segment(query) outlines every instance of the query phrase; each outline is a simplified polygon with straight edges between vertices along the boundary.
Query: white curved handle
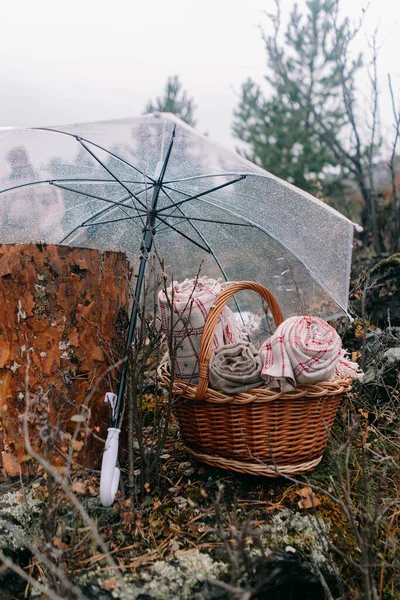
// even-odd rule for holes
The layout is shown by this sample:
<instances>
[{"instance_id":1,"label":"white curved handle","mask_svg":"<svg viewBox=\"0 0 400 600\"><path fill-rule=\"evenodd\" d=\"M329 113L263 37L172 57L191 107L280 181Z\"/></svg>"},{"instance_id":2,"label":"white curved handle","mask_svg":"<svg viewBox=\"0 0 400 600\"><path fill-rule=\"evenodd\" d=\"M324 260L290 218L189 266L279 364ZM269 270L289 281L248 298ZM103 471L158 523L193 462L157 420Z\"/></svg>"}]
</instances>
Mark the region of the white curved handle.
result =
<instances>
[{"instance_id":1,"label":"white curved handle","mask_svg":"<svg viewBox=\"0 0 400 600\"><path fill-rule=\"evenodd\" d=\"M102 460L100 487L100 499L102 504L107 507L113 504L118 489L120 477L120 469L116 466L118 455L118 449L120 429L111 427L109 429Z\"/></svg>"}]
</instances>

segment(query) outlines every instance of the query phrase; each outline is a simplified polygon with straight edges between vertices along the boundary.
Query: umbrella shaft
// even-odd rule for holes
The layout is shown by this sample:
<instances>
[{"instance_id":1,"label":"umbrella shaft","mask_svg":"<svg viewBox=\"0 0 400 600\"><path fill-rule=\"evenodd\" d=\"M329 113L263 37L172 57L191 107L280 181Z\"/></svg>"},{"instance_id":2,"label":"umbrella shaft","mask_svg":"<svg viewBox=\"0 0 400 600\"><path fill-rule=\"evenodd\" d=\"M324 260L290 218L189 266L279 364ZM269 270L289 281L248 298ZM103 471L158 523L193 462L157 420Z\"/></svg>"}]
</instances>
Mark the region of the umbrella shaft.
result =
<instances>
[{"instance_id":1,"label":"umbrella shaft","mask_svg":"<svg viewBox=\"0 0 400 600\"><path fill-rule=\"evenodd\" d=\"M136 326L138 310L140 301L147 261L153 245L153 239L156 214L156 209L161 185L155 184L153 191L153 195L151 209L148 215L146 225L143 230L143 234L140 251L141 250L140 261L131 314L128 334L126 344L123 365L118 390L116 407L112 423L112 427L118 427L120 413L126 382L128 367L128 362L129 352L131 347Z\"/></svg>"},{"instance_id":2,"label":"umbrella shaft","mask_svg":"<svg viewBox=\"0 0 400 600\"><path fill-rule=\"evenodd\" d=\"M126 343L124 359L119 385L118 391L116 408L114 418L112 423L112 427L118 427L118 423L122 400L125 388L128 368L128 358L133 339L134 333L136 326L138 310L143 284L145 271L149 253L151 252L153 241L153 236L149 227L145 227L142 245L142 250L134 296L128 334Z\"/></svg>"},{"instance_id":3,"label":"umbrella shaft","mask_svg":"<svg viewBox=\"0 0 400 600\"><path fill-rule=\"evenodd\" d=\"M143 236L141 246L141 251L140 262L132 309L123 365L118 390L116 407L112 423L112 427L118 428L119 417L126 383L128 364L129 351L132 344L137 318L138 310L147 260L152 248L155 222L157 213L157 204L164 177L174 142L175 132L175 126L174 126L170 143L161 170L153 188L153 192L151 206L147 219L146 225L143 231Z\"/></svg>"}]
</instances>

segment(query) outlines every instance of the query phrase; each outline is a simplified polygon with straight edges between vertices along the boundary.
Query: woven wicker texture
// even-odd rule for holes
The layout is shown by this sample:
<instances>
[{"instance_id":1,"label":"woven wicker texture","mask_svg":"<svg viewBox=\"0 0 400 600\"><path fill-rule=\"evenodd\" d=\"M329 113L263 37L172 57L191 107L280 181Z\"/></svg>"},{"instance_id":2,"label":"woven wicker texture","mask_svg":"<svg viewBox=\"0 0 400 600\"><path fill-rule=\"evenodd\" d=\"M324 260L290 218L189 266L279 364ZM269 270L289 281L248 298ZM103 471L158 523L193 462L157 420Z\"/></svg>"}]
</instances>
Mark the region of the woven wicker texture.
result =
<instances>
[{"instance_id":1,"label":"woven wicker texture","mask_svg":"<svg viewBox=\"0 0 400 600\"><path fill-rule=\"evenodd\" d=\"M300 474L313 469L320 461L327 442L327 438L343 394L351 389L351 379L338 379L314 385L300 386L294 391L285 393L265 387L257 388L245 393L230 396L208 388L208 365L212 350L214 331L223 307L233 294L244 289L250 289L260 294L268 304L277 327L284 319L275 299L267 289L253 281L230 284L220 295L209 313L203 334L200 351L200 380L197 386L175 379L173 383L174 408L179 424L183 442L196 458L208 464L240 472L275 477L281 474ZM170 380L168 366L164 364L159 369L161 384L169 388Z\"/></svg>"},{"instance_id":2,"label":"woven wicker texture","mask_svg":"<svg viewBox=\"0 0 400 600\"><path fill-rule=\"evenodd\" d=\"M269 477L276 477L284 475L301 475L315 468L322 461L322 456L312 461L308 461L297 465L287 465L279 464L279 466L270 466L262 464L262 462L248 463L223 458L196 452L188 448L189 452L198 460L215 467L223 468L242 473L253 475L261 475Z\"/></svg>"}]
</instances>

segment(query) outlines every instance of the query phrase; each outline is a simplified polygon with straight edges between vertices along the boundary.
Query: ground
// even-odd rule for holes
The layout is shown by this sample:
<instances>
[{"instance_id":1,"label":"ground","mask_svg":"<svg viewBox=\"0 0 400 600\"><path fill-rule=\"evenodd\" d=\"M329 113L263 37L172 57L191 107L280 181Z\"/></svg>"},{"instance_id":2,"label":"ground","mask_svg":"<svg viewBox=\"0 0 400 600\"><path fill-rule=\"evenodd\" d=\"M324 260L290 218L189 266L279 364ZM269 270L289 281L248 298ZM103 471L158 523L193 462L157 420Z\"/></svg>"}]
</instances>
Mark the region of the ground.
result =
<instances>
[{"instance_id":1,"label":"ground","mask_svg":"<svg viewBox=\"0 0 400 600\"><path fill-rule=\"evenodd\" d=\"M129 485L128 461L123 462L121 487L113 506L105 509L99 501L99 473L75 466L67 477L62 472L40 465L33 477L0 481L0 558L11 566L0 573L0 599L11 600L18 598L75 598L160 600L275 599L334 599L400 600L399 520L400 516L399 361L400 329L391 323L385 328L363 301L364 286L353 285L353 304L360 309L353 325L336 324L346 346L363 365L367 376L363 385L357 382L339 409L322 463L310 474L296 480L247 476L209 467L194 460L182 443L177 423L172 417L156 471L145 481L136 435L132 447L134 481ZM142 378L141 402L144 430L150 443L161 431L154 428L156 403L150 377ZM157 404L158 416L162 413L165 396L160 396ZM31 582L23 581L14 571L19 568ZM372 293L383 293L379 281ZM151 445L145 445L145 452L152 454Z\"/></svg>"},{"instance_id":2,"label":"ground","mask_svg":"<svg viewBox=\"0 0 400 600\"><path fill-rule=\"evenodd\" d=\"M74 598L73 592L43 562L43 555L88 597L105 598L177 599L192 598L228 598L235 587L254 591L254 598L263 598L263 581L267 584L270 598L326 598L322 581L328 586L333 597L357 598L361 575L351 562L360 563L360 552L352 526L342 507L335 501L330 482L336 468L328 450L322 464L308 477L299 478L298 482L239 475L206 466L194 461L181 442L177 425L173 420L161 459L161 466L156 478L141 494L139 469L134 497L122 486L113 507L103 508L98 497L99 475L75 471L72 487L81 504L108 545L108 555L94 543L91 526L47 474L41 473L31 481L3 483L4 494L0 508L2 517L13 523L14 529L0 538L0 547L34 577ZM365 508L362 501L357 500L358 474L353 470L360 465L357 446L366 435L370 444L374 444L374 427L368 413L354 404L358 398L353 394L342 407L334 428L334 437L339 442L350 413L359 415L359 430L351 452L354 456L348 476L351 480L354 515L360 526ZM386 598L396 598L396 578L391 566L381 567ZM15 595L15 585L32 597L37 593L32 585L25 588L7 573L5 580L10 587L7 600L24 596ZM19 548L27 538L38 550L38 556ZM397 518L393 512L391 534L397 535ZM387 496L394 493L390 478L385 484ZM386 536L384 548L391 553ZM112 563L120 568L121 578Z\"/></svg>"}]
</instances>

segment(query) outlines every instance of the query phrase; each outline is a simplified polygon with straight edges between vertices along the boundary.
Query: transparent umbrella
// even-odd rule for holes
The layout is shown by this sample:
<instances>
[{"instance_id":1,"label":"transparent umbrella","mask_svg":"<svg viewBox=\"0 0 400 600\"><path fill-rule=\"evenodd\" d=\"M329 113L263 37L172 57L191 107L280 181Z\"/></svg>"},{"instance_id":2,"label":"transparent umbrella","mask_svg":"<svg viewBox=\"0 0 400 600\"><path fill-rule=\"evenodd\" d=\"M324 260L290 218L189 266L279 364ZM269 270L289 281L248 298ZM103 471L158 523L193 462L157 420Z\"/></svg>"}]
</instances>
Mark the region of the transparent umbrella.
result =
<instances>
[{"instance_id":1,"label":"transparent umbrella","mask_svg":"<svg viewBox=\"0 0 400 600\"><path fill-rule=\"evenodd\" d=\"M268 287L278 299L285 317L295 314L315 314L327 319L346 314L354 227L359 227L324 203L208 139L171 114L157 113L130 119L47 128L0 130L0 238L3 243L42 241L49 243L125 251L138 266L135 299L139 299L147 261L155 238L160 253L181 277L195 273L201 260L207 275L219 275L228 280L255 280ZM117 395L111 394L108 399L113 406L113 419L108 438L117 439L120 408L125 385L127 364L125 361ZM114 471L117 452L117 443L107 445L103 460L104 473ZM113 503L119 471L112 481L102 476L104 504ZM138 303L134 301L126 349L132 344Z\"/></svg>"}]
</instances>

